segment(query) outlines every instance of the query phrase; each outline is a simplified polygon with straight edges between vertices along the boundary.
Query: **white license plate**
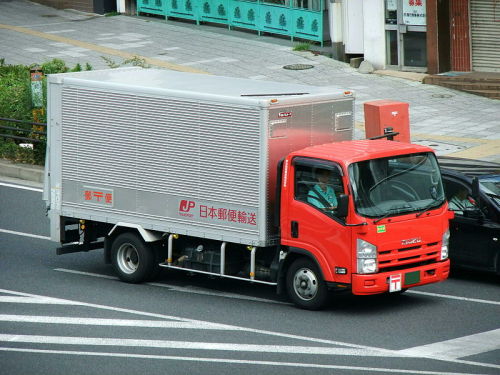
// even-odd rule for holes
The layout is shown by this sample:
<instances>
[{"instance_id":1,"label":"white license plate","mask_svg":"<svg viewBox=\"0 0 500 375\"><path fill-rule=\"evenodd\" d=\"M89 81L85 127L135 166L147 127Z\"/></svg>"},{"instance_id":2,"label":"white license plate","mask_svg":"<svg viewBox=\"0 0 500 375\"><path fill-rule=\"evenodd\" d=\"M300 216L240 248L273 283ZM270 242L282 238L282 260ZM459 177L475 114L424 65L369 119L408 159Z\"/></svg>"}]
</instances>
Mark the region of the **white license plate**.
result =
<instances>
[{"instance_id":1,"label":"white license plate","mask_svg":"<svg viewBox=\"0 0 500 375\"><path fill-rule=\"evenodd\" d=\"M401 291L402 287L402 274L397 274L395 275L391 275L389 279L389 290L390 292L394 292Z\"/></svg>"}]
</instances>

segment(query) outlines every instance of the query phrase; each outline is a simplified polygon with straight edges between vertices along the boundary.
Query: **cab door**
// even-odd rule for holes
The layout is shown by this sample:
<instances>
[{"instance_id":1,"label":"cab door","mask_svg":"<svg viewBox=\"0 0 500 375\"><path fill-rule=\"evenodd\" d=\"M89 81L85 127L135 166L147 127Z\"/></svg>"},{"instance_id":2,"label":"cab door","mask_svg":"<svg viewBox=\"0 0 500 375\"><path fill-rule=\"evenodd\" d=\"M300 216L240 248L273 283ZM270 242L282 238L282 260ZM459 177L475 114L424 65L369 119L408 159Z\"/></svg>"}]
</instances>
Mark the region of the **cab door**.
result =
<instances>
[{"instance_id":1,"label":"cab door","mask_svg":"<svg viewBox=\"0 0 500 375\"><path fill-rule=\"evenodd\" d=\"M345 192L346 180L340 166L334 162L318 159L302 157L294 157L292 161L288 181L289 185L286 193L282 197L282 208L284 208L281 222L282 236L282 244L298 249L306 251L314 256L323 272L323 276L326 281L333 281L349 283L351 270L351 237L350 228L346 227L343 219L338 217L336 212L325 199L318 196L319 175L321 171L329 170L329 177L327 183L329 192L333 191L336 197ZM347 270L344 274L342 268Z\"/></svg>"}]
</instances>

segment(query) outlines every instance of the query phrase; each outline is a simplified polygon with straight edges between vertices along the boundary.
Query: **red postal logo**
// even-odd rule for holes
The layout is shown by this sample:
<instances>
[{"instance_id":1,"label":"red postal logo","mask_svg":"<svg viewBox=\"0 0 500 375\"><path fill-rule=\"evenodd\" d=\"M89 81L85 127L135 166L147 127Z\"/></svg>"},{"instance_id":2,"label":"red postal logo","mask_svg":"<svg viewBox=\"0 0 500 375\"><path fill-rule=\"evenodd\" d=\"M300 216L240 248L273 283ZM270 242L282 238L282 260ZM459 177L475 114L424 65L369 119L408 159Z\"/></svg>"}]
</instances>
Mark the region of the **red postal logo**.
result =
<instances>
[{"instance_id":1,"label":"red postal logo","mask_svg":"<svg viewBox=\"0 0 500 375\"><path fill-rule=\"evenodd\" d=\"M181 212L188 212L196 206L194 205L196 205L194 201L182 200L180 201L179 210Z\"/></svg>"}]
</instances>

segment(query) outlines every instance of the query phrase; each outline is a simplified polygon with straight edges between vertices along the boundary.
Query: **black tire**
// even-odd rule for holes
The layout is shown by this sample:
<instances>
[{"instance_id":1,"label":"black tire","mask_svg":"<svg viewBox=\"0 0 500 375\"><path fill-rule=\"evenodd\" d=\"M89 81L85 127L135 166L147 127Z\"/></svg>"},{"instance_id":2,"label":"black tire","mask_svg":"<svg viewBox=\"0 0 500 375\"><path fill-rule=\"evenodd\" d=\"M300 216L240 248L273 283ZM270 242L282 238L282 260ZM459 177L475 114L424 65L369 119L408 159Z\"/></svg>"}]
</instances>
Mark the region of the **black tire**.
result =
<instances>
[{"instance_id":1,"label":"black tire","mask_svg":"<svg viewBox=\"0 0 500 375\"><path fill-rule=\"evenodd\" d=\"M322 308L325 304L328 298L328 290L321 273L316 264L311 260L307 258L297 258L290 266L287 271L286 280L287 291L290 298L298 307L309 310L317 310Z\"/></svg>"},{"instance_id":2,"label":"black tire","mask_svg":"<svg viewBox=\"0 0 500 375\"><path fill-rule=\"evenodd\" d=\"M157 266L154 248L146 243L136 234L127 232L119 235L114 239L111 249L111 258L112 264L119 278L123 281L131 283L139 283L147 280L154 276Z\"/></svg>"}]
</instances>

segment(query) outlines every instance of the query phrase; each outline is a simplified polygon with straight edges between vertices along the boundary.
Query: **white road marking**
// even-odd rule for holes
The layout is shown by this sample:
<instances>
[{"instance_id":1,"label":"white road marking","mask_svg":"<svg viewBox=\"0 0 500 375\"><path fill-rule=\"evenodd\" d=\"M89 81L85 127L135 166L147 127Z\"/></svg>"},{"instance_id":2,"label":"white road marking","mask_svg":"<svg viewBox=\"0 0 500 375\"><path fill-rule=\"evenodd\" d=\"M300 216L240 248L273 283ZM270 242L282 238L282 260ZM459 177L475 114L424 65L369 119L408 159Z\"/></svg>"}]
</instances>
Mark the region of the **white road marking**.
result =
<instances>
[{"instance_id":1,"label":"white road marking","mask_svg":"<svg viewBox=\"0 0 500 375\"><path fill-rule=\"evenodd\" d=\"M38 192L43 192L43 189L31 187L20 185L13 184L0 182L0 186L4 186L7 187L20 189L24 190L28 190Z\"/></svg>"},{"instance_id":2,"label":"white road marking","mask_svg":"<svg viewBox=\"0 0 500 375\"><path fill-rule=\"evenodd\" d=\"M411 290L410 290L406 292L412 294L418 294L428 296L437 297L441 298L457 300L471 302L479 303L496 305L500 305L500 301L496 301L479 299L464 297L449 295L441 294L426 292Z\"/></svg>"},{"instance_id":3,"label":"white road marking","mask_svg":"<svg viewBox=\"0 0 500 375\"><path fill-rule=\"evenodd\" d=\"M153 348L172 349L201 350L245 352L268 353L302 354L319 355L363 356L389 357L386 353L382 353L378 351L369 351L361 349L354 349L323 347L305 346L265 345L248 344L186 341L160 340L133 339L115 338L85 337L53 336L25 335L9 334L0 334L0 341L14 343L52 344L61 345L81 345L100 346Z\"/></svg>"},{"instance_id":4,"label":"white road marking","mask_svg":"<svg viewBox=\"0 0 500 375\"><path fill-rule=\"evenodd\" d=\"M146 283L149 285L167 288L174 291L195 294L213 296L236 299L248 300L248 301L268 303L276 304L291 305L290 303L256 297L252 297L238 294L223 292L216 292L207 290L202 288L192 287L181 287L167 284L157 283Z\"/></svg>"},{"instance_id":5,"label":"white road marking","mask_svg":"<svg viewBox=\"0 0 500 375\"><path fill-rule=\"evenodd\" d=\"M166 288L172 291L195 294L213 296L236 299L247 300L255 302L260 302L278 304L290 305L290 303L280 301L248 296L237 294L232 293L220 292L211 291L206 289L193 287L182 287L174 285L154 282L145 283L145 284L158 287ZM82 275L115 280L119 278L112 276L99 274L68 269L56 268L55 271L63 272Z\"/></svg>"},{"instance_id":6,"label":"white road marking","mask_svg":"<svg viewBox=\"0 0 500 375\"><path fill-rule=\"evenodd\" d=\"M112 276L94 273L87 272L61 268L57 268L53 270L55 271L76 274L86 276L90 276L100 278L115 280L119 280L119 278L115 276Z\"/></svg>"},{"instance_id":7,"label":"white road marking","mask_svg":"<svg viewBox=\"0 0 500 375\"><path fill-rule=\"evenodd\" d=\"M249 300L253 301L270 303L290 305L289 303L254 297L245 296L232 293L218 292L214 292L202 289L203 288L185 287L181 287L173 285L167 284L150 282L145 284L149 285L167 288L175 291L198 294L217 296L223 297ZM463 297L441 294L417 291L409 290L407 293L424 295L429 296L448 299L487 304L500 305L500 302L496 301ZM118 278L114 276L105 275L68 269L56 268L55 271L64 272L107 279L118 280Z\"/></svg>"},{"instance_id":8,"label":"white road marking","mask_svg":"<svg viewBox=\"0 0 500 375\"><path fill-rule=\"evenodd\" d=\"M12 234L15 235L33 238L38 239L47 240L51 240L51 238L46 236L37 235L28 233L13 231L4 229L0 229L0 233Z\"/></svg>"},{"instance_id":9,"label":"white road marking","mask_svg":"<svg viewBox=\"0 0 500 375\"><path fill-rule=\"evenodd\" d=\"M58 301L63 304L82 306L100 309L133 314L157 318L160 318L182 322L208 324L218 324L221 329L239 330L239 331L278 337L339 346L356 349L362 349L371 352L376 352L387 357L398 356L402 355L397 351L380 348L354 344L331 340L310 337L283 333L263 330L231 325L226 325L198 320L184 318L135 310L82 302L61 299L2 289L0 289L0 293L8 294L12 294L16 296L29 297L36 299L46 299L49 301ZM429 357L433 359L451 363L500 369L500 365L454 359ZM415 374L419 373L418 371L406 370L398 370L401 372ZM0 348L0 350L5 350L22 351L25 349ZM66 354L74 354L75 352L56 351L53 353ZM82 355L106 355L109 353L104 353L98 354L90 352ZM37 352L33 349L26 349L25 352ZM179 360L192 360L185 357L179 357ZM431 374L442 374L437 372L421 372ZM379 372L391 372L390 369L385 369ZM333 368L343 368L342 366L332 367ZM266 364L264 363L251 362L258 364ZM170 359L175 359L175 357L167 357ZM225 359L220 362L227 362ZM275 365L280 365L280 361ZM129 355L123 355L124 358Z\"/></svg>"},{"instance_id":10,"label":"white road marking","mask_svg":"<svg viewBox=\"0 0 500 375\"><path fill-rule=\"evenodd\" d=\"M489 331L448 340L431 344L420 346L399 351L402 354L408 354L412 356L425 357L433 357L451 359L456 359L495 350L500 350L500 329L499 329Z\"/></svg>"},{"instance_id":11,"label":"white road marking","mask_svg":"<svg viewBox=\"0 0 500 375\"><path fill-rule=\"evenodd\" d=\"M68 301L57 300L52 298L45 298L27 297L5 296L0 296L0 303L15 303L36 304L40 304L71 305Z\"/></svg>"},{"instance_id":12,"label":"white road marking","mask_svg":"<svg viewBox=\"0 0 500 375\"><path fill-rule=\"evenodd\" d=\"M181 317L147 312L104 305L81 302L70 300L60 299L21 292L13 291L4 289L0 289L0 293L11 294L19 296L38 298L47 298L52 300L56 300L67 303L69 305L90 307L105 310L127 313L144 316L174 320L185 322L202 323L212 323L206 321L183 318ZM244 327L232 325L224 325L220 324L220 326L232 330L239 330L239 331L266 335L270 336L294 339L310 342L334 345L339 346L343 346L360 349L385 352L389 355L393 355L394 351L385 349L336 341L334 340L315 338L304 336L284 333Z\"/></svg>"},{"instance_id":13,"label":"white road marking","mask_svg":"<svg viewBox=\"0 0 500 375\"><path fill-rule=\"evenodd\" d=\"M41 316L19 315L0 314L0 321L22 323L53 324L83 325L96 326L116 326L129 327L152 328L194 329L228 330L230 330L227 326L214 323L203 323L156 320L142 320L120 319L89 318L75 317Z\"/></svg>"},{"instance_id":14,"label":"white road marking","mask_svg":"<svg viewBox=\"0 0 500 375\"><path fill-rule=\"evenodd\" d=\"M0 351L28 353L64 355L85 356L124 358L130 358L184 361L197 362L229 364L271 366L305 368L332 369L341 370L360 371L372 373L375 372L387 374L388 373L428 375L469 375L466 373L426 371L401 369L366 367L353 366L327 365L312 363L282 362L277 361L258 361L223 358L184 357L178 356L152 355L125 353L90 352L80 351L47 350L35 349L12 348L0 347Z\"/></svg>"}]
</instances>

